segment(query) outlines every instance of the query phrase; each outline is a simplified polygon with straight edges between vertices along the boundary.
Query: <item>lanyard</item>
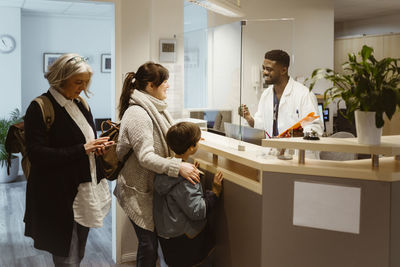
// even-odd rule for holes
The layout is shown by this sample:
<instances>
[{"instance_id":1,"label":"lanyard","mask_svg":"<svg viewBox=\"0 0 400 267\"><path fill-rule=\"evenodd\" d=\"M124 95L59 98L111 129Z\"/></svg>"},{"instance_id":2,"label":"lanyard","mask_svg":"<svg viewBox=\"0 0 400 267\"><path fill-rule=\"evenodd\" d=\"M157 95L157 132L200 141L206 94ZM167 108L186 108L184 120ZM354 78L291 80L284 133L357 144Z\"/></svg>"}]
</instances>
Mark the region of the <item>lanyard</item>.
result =
<instances>
[{"instance_id":1,"label":"lanyard","mask_svg":"<svg viewBox=\"0 0 400 267\"><path fill-rule=\"evenodd\" d=\"M277 136L279 135L278 126L278 115L280 99L278 100L277 96L276 95L275 90L273 90L274 101L273 110L273 136Z\"/></svg>"}]
</instances>

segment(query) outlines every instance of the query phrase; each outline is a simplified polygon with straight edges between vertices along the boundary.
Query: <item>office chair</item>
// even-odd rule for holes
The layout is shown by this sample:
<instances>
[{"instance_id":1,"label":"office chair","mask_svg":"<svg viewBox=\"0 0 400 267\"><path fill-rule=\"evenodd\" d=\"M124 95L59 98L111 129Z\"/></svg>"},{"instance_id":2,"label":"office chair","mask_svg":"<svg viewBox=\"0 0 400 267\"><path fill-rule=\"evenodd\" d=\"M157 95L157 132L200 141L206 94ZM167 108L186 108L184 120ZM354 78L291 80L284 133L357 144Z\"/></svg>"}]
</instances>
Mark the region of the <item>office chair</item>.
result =
<instances>
[{"instance_id":1,"label":"office chair","mask_svg":"<svg viewBox=\"0 0 400 267\"><path fill-rule=\"evenodd\" d=\"M221 132L225 132L224 126L224 122L230 122L232 121L231 116L232 118L232 111L230 110L226 110L224 111L220 111L217 113L213 127L213 129Z\"/></svg>"},{"instance_id":2,"label":"office chair","mask_svg":"<svg viewBox=\"0 0 400 267\"><path fill-rule=\"evenodd\" d=\"M345 161L349 160L353 160L357 159L357 154L354 153L338 152L321 151L320 154L320 159L323 160ZM356 137L351 133L347 132L338 132L330 136L332 138L352 138Z\"/></svg>"}]
</instances>

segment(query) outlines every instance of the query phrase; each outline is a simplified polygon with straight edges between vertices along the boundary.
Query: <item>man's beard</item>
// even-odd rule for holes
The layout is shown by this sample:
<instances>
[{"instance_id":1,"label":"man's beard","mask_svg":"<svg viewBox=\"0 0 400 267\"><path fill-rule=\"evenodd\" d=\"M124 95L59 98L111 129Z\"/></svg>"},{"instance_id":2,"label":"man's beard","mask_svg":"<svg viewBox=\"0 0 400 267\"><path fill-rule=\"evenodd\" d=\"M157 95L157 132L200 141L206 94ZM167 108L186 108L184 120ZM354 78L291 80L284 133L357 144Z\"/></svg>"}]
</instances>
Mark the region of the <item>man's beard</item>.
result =
<instances>
[{"instance_id":1,"label":"man's beard","mask_svg":"<svg viewBox=\"0 0 400 267\"><path fill-rule=\"evenodd\" d=\"M264 75L264 83L268 85L271 85L276 83L276 79L268 79L268 81Z\"/></svg>"}]
</instances>

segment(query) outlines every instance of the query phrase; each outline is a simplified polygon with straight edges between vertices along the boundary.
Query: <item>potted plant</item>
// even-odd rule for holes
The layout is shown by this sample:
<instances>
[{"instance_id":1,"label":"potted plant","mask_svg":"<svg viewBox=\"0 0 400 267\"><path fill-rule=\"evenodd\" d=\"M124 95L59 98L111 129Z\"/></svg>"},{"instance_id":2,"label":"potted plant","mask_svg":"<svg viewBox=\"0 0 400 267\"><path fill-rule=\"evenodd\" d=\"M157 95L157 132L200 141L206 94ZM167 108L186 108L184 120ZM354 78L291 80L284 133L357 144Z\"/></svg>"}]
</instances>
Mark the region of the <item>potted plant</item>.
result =
<instances>
[{"instance_id":1,"label":"potted plant","mask_svg":"<svg viewBox=\"0 0 400 267\"><path fill-rule=\"evenodd\" d=\"M310 90L312 90L317 80L322 78L332 82L332 87L328 88L324 94L325 106L335 100L337 100L338 112L340 102L344 101L346 105L346 112L342 115L352 122L355 117L357 135L359 143L363 144L376 145L380 144L382 132L382 127L384 124L384 113L390 121L398 106L400 108L400 68L398 65L400 59L389 58L384 58L378 61L373 54L373 48L364 45L359 53L360 61L355 54L348 54L348 61L343 64L344 73L338 73L330 69L318 69L314 70L311 76L311 81Z\"/></svg>"},{"instance_id":2,"label":"potted plant","mask_svg":"<svg viewBox=\"0 0 400 267\"><path fill-rule=\"evenodd\" d=\"M10 118L6 119L0 119L0 183L9 182L13 180L17 177L19 168L18 159L15 155L11 155L11 166L10 175L7 174L7 162L9 158L9 154L7 152L5 148L5 143L7 135L8 130L10 126L18 122L22 121L19 110L15 109L10 115Z\"/></svg>"}]
</instances>

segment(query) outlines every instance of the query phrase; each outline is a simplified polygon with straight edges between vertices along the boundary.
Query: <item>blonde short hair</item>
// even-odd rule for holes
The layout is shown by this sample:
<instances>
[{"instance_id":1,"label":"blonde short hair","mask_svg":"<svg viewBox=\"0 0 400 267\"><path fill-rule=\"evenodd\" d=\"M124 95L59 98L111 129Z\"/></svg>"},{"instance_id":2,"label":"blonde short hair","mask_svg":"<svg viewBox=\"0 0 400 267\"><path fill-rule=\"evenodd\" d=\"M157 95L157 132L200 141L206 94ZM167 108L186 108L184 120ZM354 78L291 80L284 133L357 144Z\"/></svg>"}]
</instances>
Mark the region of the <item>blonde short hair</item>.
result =
<instances>
[{"instance_id":1,"label":"blonde short hair","mask_svg":"<svg viewBox=\"0 0 400 267\"><path fill-rule=\"evenodd\" d=\"M44 76L48 81L50 86L58 91L62 89L66 80L75 75L83 73L88 73L91 77L93 73L91 68L87 62L85 58L77 54L71 53L69 54L64 54L57 59L49 68L48 72L46 72ZM88 93L90 93L89 88L89 84L84 91L85 95L89 98Z\"/></svg>"}]
</instances>

